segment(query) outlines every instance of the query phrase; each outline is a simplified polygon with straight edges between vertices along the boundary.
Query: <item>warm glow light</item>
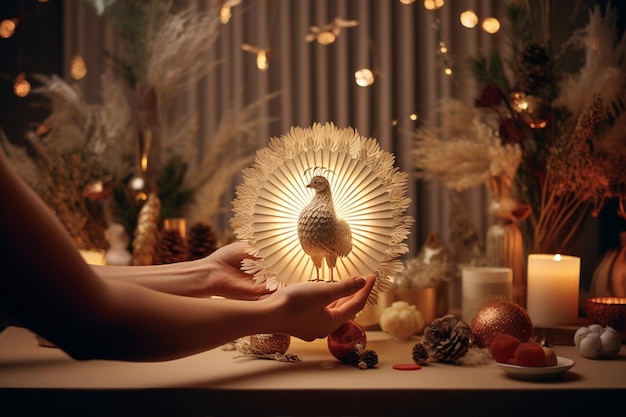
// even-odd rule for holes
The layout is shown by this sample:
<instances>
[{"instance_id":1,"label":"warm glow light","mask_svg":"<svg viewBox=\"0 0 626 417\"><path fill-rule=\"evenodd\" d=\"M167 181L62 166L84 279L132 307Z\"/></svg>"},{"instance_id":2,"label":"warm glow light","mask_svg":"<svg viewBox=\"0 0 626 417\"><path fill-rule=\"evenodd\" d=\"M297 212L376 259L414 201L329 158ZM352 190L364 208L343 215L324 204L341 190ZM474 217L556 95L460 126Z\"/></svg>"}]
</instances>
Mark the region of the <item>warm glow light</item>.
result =
<instances>
[{"instance_id":1,"label":"warm glow light","mask_svg":"<svg viewBox=\"0 0 626 417\"><path fill-rule=\"evenodd\" d=\"M356 84L361 87L365 87L370 86L374 83L375 79L375 74L369 69L363 68L365 69L360 69L356 71L354 75Z\"/></svg>"},{"instance_id":2,"label":"warm glow light","mask_svg":"<svg viewBox=\"0 0 626 417\"><path fill-rule=\"evenodd\" d=\"M576 257L557 254L529 254L528 259L527 279L528 277L527 310L535 327L543 327L573 325L577 323L578 319L580 269L580 258Z\"/></svg>"},{"instance_id":3,"label":"warm glow light","mask_svg":"<svg viewBox=\"0 0 626 417\"><path fill-rule=\"evenodd\" d=\"M227 24L230 20L232 16L231 9L231 7L227 5L222 5L222 6L219 13L220 17L220 22L223 24Z\"/></svg>"},{"instance_id":4,"label":"warm glow light","mask_svg":"<svg viewBox=\"0 0 626 417\"><path fill-rule=\"evenodd\" d=\"M453 72L452 68L448 67L447 67L445 68L444 69L444 74L448 76L450 76L454 73Z\"/></svg>"},{"instance_id":5,"label":"warm glow light","mask_svg":"<svg viewBox=\"0 0 626 417\"><path fill-rule=\"evenodd\" d=\"M29 93L31 89L31 85L26 78L25 73L20 73L16 79L13 87L15 95L19 97L26 97Z\"/></svg>"},{"instance_id":6,"label":"warm glow light","mask_svg":"<svg viewBox=\"0 0 626 417\"><path fill-rule=\"evenodd\" d=\"M415 2L415 0L400 0L400 3L407 5L411 4Z\"/></svg>"},{"instance_id":7,"label":"warm glow light","mask_svg":"<svg viewBox=\"0 0 626 417\"><path fill-rule=\"evenodd\" d=\"M448 51L447 47L443 41L439 43L439 49L442 54L446 54Z\"/></svg>"},{"instance_id":8,"label":"warm glow light","mask_svg":"<svg viewBox=\"0 0 626 417\"><path fill-rule=\"evenodd\" d=\"M71 60L70 65L70 74L73 79L79 80L85 77L87 73L87 69L86 64L84 60L80 54L76 54Z\"/></svg>"},{"instance_id":9,"label":"warm glow light","mask_svg":"<svg viewBox=\"0 0 626 417\"><path fill-rule=\"evenodd\" d=\"M140 191L144 189L145 185L145 181L142 177L138 176L134 176L136 177L131 178L129 182L129 188L136 191Z\"/></svg>"},{"instance_id":10,"label":"warm glow light","mask_svg":"<svg viewBox=\"0 0 626 417\"><path fill-rule=\"evenodd\" d=\"M409 120L416 121L418 119L418 115L414 113L412 114L410 114L409 118L411 119Z\"/></svg>"},{"instance_id":11,"label":"warm glow light","mask_svg":"<svg viewBox=\"0 0 626 417\"><path fill-rule=\"evenodd\" d=\"M485 18L482 23L482 29L486 32L490 34L494 34L498 32L500 28L500 23L496 18L490 17L489 18Z\"/></svg>"},{"instance_id":12,"label":"warm glow light","mask_svg":"<svg viewBox=\"0 0 626 417\"><path fill-rule=\"evenodd\" d=\"M105 265L105 250L79 250L79 252L85 262L90 265Z\"/></svg>"},{"instance_id":13,"label":"warm glow light","mask_svg":"<svg viewBox=\"0 0 626 417\"><path fill-rule=\"evenodd\" d=\"M14 34L16 26L16 21L13 19L6 19L0 22L0 37L3 38L8 38L12 36Z\"/></svg>"},{"instance_id":14,"label":"warm glow light","mask_svg":"<svg viewBox=\"0 0 626 417\"><path fill-rule=\"evenodd\" d=\"M444 0L424 0L424 5L425 9L430 10L435 10L441 8L444 4Z\"/></svg>"},{"instance_id":15,"label":"warm glow light","mask_svg":"<svg viewBox=\"0 0 626 417\"><path fill-rule=\"evenodd\" d=\"M257 68L262 71L266 71L269 67L269 60L268 62L267 54L265 50L262 50L257 53L256 64L257 62Z\"/></svg>"},{"instance_id":16,"label":"warm glow light","mask_svg":"<svg viewBox=\"0 0 626 417\"><path fill-rule=\"evenodd\" d=\"M322 31L317 34L316 39L319 44L324 45L328 45L333 43L336 39L336 35L333 33L329 31Z\"/></svg>"},{"instance_id":17,"label":"warm glow light","mask_svg":"<svg viewBox=\"0 0 626 417\"><path fill-rule=\"evenodd\" d=\"M476 14L473 10L469 10L462 12L460 15L460 21L463 26L469 28L473 28L477 25L479 20L477 15Z\"/></svg>"}]
</instances>

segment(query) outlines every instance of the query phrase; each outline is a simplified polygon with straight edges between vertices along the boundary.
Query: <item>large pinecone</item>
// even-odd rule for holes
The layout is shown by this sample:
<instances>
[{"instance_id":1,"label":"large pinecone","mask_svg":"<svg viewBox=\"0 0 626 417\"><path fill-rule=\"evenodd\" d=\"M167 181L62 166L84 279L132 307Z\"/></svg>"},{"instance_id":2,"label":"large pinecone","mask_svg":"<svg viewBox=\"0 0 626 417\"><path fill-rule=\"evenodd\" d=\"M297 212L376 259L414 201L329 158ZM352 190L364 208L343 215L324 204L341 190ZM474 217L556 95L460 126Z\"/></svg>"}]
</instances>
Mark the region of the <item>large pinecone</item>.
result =
<instances>
[{"instance_id":1,"label":"large pinecone","mask_svg":"<svg viewBox=\"0 0 626 417\"><path fill-rule=\"evenodd\" d=\"M517 88L528 95L537 94L548 89L553 81L550 72L550 58L548 50L545 46L537 43L531 43L524 48L519 59L516 69Z\"/></svg>"},{"instance_id":2,"label":"large pinecone","mask_svg":"<svg viewBox=\"0 0 626 417\"><path fill-rule=\"evenodd\" d=\"M422 343L427 350L431 358L436 361L449 363L453 363L466 354L473 340L473 335L470 327L468 324L452 315L447 315L437 319L424 329L424 335Z\"/></svg>"},{"instance_id":3,"label":"large pinecone","mask_svg":"<svg viewBox=\"0 0 626 417\"><path fill-rule=\"evenodd\" d=\"M199 259L207 256L217 249L217 239L211 225L200 222L190 228L188 242L189 260Z\"/></svg>"},{"instance_id":4,"label":"large pinecone","mask_svg":"<svg viewBox=\"0 0 626 417\"><path fill-rule=\"evenodd\" d=\"M167 264L179 262L183 262L188 260L188 254L187 245L185 241L178 230L166 230L163 231L157 247L156 260L155 264Z\"/></svg>"}]
</instances>

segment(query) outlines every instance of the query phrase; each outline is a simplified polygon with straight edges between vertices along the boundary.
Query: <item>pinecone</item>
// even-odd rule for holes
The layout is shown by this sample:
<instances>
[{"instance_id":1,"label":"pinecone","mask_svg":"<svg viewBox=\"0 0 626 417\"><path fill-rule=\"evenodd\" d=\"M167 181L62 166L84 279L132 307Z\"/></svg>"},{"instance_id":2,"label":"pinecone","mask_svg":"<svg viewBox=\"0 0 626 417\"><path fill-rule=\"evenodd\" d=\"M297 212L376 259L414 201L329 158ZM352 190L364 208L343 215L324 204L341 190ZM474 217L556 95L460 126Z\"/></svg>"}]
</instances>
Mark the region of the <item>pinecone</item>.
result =
<instances>
[{"instance_id":1,"label":"pinecone","mask_svg":"<svg viewBox=\"0 0 626 417\"><path fill-rule=\"evenodd\" d=\"M200 222L191 227L189 233L188 244L189 260L194 260L202 258L208 255L217 249L217 239L211 225Z\"/></svg>"},{"instance_id":2,"label":"pinecone","mask_svg":"<svg viewBox=\"0 0 626 417\"><path fill-rule=\"evenodd\" d=\"M531 43L524 48L521 55L516 69L517 87L519 90L529 95L536 94L540 91L548 88L552 81L550 75L550 57L547 48L543 45L536 43Z\"/></svg>"},{"instance_id":3,"label":"pinecone","mask_svg":"<svg viewBox=\"0 0 626 417\"><path fill-rule=\"evenodd\" d=\"M186 242L183 239L179 231L175 230L164 230L159 241L157 248L156 260L155 264L167 264L181 262L188 260L188 254Z\"/></svg>"},{"instance_id":4,"label":"pinecone","mask_svg":"<svg viewBox=\"0 0 626 417\"><path fill-rule=\"evenodd\" d=\"M361 361L361 357L360 353L356 350L353 350L346 353L346 354L342 356L341 361L342 362L346 364L353 365L357 365Z\"/></svg>"},{"instance_id":5,"label":"pinecone","mask_svg":"<svg viewBox=\"0 0 626 417\"><path fill-rule=\"evenodd\" d=\"M429 361L430 357L426 348L422 343L419 343L415 344L412 351L412 355L413 361L417 364L421 365L426 363Z\"/></svg>"},{"instance_id":6,"label":"pinecone","mask_svg":"<svg viewBox=\"0 0 626 417\"><path fill-rule=\"evenodd\" d=\"M359 368L363 369L372 368L376 366L378 362L378 356L376 352L372 350L364 350L360 355L360 360L358 364Z\"/></svg>"},{"instance_id":7,"label":"pinecone","mask_svg":"<svg viewBox=\"0 0 626 417\"><path fill-rule=\"evenodd\" d=\"M423 343L430 356L436 361L450 363L454 363L466 353L473 340L472 330L468 324L452 315L447 315L433 321L431 324L424 329L424 334Z\"/></svg>"}]
</instances>

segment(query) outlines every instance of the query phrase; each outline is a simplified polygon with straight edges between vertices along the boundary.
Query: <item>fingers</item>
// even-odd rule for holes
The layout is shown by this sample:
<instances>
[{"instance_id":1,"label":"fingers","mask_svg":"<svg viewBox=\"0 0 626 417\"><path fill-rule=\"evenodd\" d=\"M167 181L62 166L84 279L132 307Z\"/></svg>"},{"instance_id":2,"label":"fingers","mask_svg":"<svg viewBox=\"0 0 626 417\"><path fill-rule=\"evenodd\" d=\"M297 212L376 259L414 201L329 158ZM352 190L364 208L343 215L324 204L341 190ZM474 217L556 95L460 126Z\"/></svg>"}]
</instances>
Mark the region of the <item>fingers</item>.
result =
<instances>
[{"instance_id":1,"label":"fingers","mask_svg":"<svg viewBox=\"0 0 626 417\"><path fill-rule=\"evenodd\" d=\"M352 317L361 310L362 310L366 303L369 295L376 281L376 275L372 274L365 277L356 277L340 281L340 283L347 281L345 284L347 288L350 292L343 295L344 298L340 300L332 306L329 306L334 316L341 320L346 320Z\"/></svg>"}]
</instances>

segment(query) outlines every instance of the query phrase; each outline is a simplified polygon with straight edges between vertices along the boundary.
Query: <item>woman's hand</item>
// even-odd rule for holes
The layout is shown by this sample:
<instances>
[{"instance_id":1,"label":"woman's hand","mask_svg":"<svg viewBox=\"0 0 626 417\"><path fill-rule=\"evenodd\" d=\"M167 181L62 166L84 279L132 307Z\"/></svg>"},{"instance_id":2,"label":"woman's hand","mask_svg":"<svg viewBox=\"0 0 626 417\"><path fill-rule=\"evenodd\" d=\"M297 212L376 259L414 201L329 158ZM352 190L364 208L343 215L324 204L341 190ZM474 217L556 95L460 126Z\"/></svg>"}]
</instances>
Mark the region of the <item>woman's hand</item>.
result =
<instances>
[{"instance_id":1,"label":"woman's hand","mask_svg":"<svg viewBox=\"0 0 626 417\"><path fill-rule=\"evenodd\" d=\"M203 260L206 264L208 268L207 286L211 295L221 296L227 298L245 300L255 300L271 293L266 288L264 283L258 284L251 275L246 273L241 270L241 264L242 260L251 257L244 251L245 243L241 242L235 242L222 247L218 249Z\"/></svg>"},{"instance_id":2,"label":"woman's hand","mask_svg":"<svg viewBox=\"0 0 626 417\"><path fill-rule=\"evenodd\" d=\"M305 282L284 287L272 294L267 300L275 304L275 310L273 327L277 329L275 333L289 334L307 341L325 337L363 309L376 280L376 275L370 274L367 278L359 277L346 278L337 282Z\"/></svg>"}]
</instances>

